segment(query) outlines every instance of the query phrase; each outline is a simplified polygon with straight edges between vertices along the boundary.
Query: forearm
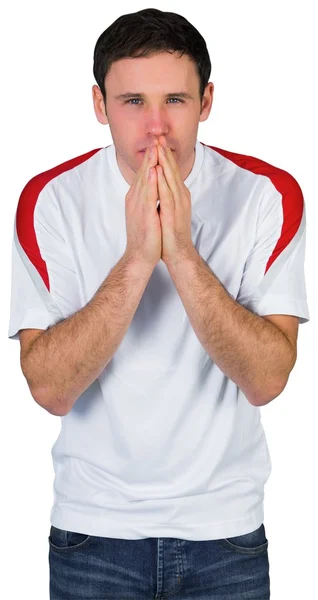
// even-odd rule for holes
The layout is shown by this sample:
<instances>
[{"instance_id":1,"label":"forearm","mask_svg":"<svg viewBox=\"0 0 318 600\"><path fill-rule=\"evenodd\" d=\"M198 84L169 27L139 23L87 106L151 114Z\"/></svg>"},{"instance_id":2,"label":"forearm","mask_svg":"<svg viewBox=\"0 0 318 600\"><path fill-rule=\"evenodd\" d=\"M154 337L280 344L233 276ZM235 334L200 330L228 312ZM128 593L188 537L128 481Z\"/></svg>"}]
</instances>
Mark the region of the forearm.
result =
<instances>
[{"instance_id":1,"label":"forearm","mask_svg":"<svg viewBox=\"0 0 318 600\"><path fill-rule=\"evenodd\" d=\"M228 378L234 381L253 405L263 405L281 393L295 361L294 351L289 341L275 325L246 309L233 299L196 250L192 255L169 269L171 275L197 337L211 358Z\"/></svg>"},{"instance_id":2,"label":"forearm","mask_svg":"<svg viewBox=\"0 0 318 600\"><path fill-rule=\"evenodd\" d=\"M111 271L92 298L82 309L48 329L35 340L23 362L23 372L27 380L34 399L51 413L62 416L68 413L76 400L100 374L112 358L130 325L153 269L137 262L125 254Z\"/></svg>"}]
</instances>

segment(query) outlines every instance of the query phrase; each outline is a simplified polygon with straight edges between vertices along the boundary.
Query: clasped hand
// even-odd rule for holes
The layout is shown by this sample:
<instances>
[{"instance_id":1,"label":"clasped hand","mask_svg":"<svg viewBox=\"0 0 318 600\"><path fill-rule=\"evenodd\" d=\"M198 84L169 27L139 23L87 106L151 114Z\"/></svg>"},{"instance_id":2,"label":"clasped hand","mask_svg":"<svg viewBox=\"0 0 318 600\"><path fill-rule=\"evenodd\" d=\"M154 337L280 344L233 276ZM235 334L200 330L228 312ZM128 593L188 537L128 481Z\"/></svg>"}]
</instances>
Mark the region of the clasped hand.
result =
<instances>
[{"instance_id":1,"label":"clasped hand","mask_svg":"<svg viewBox=\"0 0 318 600\"><path fill-rule=\"evenodd\" d=\"M161 258L167 265L187 256L192 254L195 248L192 242L191 229L191 193L184 183L177 163L174 157L173 152L166 143L165 138L161 135L157 143L153 148L153 151L157 152L158 163L155 168L155 176L157 180L158 192L158 197L160 201L160 209L159 213L162 232L162 251Z\"/></svg>"}]
</instances>

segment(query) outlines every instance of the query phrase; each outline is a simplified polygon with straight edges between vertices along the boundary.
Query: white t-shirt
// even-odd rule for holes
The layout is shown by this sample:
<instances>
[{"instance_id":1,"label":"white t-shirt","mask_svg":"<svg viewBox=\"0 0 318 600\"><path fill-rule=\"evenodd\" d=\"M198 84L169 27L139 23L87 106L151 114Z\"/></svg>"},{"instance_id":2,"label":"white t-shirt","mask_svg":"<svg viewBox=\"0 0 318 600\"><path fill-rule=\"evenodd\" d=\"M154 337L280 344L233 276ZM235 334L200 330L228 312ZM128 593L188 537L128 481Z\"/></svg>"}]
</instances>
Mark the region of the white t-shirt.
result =
<instances>
[{"instance_id":1,"label":"white t-shirt","mask_svg":"<svg viewBox=\"0 0 318 600\"><path fill-rule=\"evenodd\" d=\"M77 400L68 414L61 418L61 431L51 450L55 475L51 524L58 528L99 536L133 539L152 537L172 537L190 540L210 540L250 533L263 523L264 486L271 472L271 461L258 407L252 406L237 385L225 375L209 356L195 334L165 263L160 260L153 271L129 328L113 357L101 374ZM126 250L125 197L129 187L118 166L114 144L72 159L32 178L21 193L15 218L12 252L12 283L9 337L17 339L20 328L45 329L84 307ZM237 302L258 315L281 314L297 315L301 324L309 320L304 273L305 243L305 207L301 189L292 175L259 159L208 146L196 140L194 166L184 183L192 193L192 240L198 252Z\"/></svg>"}]
</instances>

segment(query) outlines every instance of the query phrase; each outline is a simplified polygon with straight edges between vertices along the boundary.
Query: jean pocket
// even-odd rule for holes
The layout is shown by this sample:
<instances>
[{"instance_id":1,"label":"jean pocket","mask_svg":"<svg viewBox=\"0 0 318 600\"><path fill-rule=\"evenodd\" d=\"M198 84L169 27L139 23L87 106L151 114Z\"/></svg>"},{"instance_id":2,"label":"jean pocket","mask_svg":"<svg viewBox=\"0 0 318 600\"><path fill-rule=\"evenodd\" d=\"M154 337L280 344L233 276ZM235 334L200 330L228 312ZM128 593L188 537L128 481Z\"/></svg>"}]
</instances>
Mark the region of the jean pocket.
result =
<instances>
[{"instance_id":1,"label":"jean pocket","mask_svg":"<svg viewBox=\"0 0 318 600\"><path fill-rule=\"evenodd\" d=\"M61 551L63 552L76 549L81 548L85 545L91 540L93 536L86 534L74 532L57 528L51 524L50 533L48 539L50 547L57 551Z\"/></svg>"},{"instance_id":2,"label":"jean pocket","mask_svg":"<svg viewBox=\"0 0 318 600\"><path fill-rule=\"evenodd\" d=\"M233 537L228 538L224 538L219 540L223 546L233 551L241 554L254 555L258 555L262 554L266 552L268 548L268 541L266 535L264 524L262 524L259 528L249 533Z\"/></svg>"}]
</instances>

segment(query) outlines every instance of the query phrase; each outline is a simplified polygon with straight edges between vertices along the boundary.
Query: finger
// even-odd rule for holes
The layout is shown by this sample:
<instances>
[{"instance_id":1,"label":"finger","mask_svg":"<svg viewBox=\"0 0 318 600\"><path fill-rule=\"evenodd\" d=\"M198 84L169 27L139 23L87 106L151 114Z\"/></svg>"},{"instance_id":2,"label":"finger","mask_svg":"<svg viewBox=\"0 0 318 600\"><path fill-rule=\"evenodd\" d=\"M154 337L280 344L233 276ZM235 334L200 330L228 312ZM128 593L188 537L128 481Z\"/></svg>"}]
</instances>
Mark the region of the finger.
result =
<instances>
[{"instance_id":1,"label":"finger","mask_svg":"<svg viewBox=\"0 0 318 600\"><path fill-rule=\"evenodd\" d=\"M151 167L149 170L148 180L147 184L146 193L146 200L152 204L155 209L157 208L158 194L159 196L158 189L158 180L157 176L156 167Z\"/></svg>"},{"instance_id":2,"label":"finger","mask_svg":"<svg viewBox=\"0 0 318 600\"><path fill-rule=\"evenodd\" d=\"M142 179L147 171L148 171L149 167L150 158L149 157L150 151L150 147L147 147L145 152L144 155L144 159L141 166L140 173L140 178Z\"/></svg>"},{"instance_id":3,"label":"finger","mask_svg":"<svg viewBox=\"0 0 318 600\"><path fill-rule=\"evenodd\" d=\"M148 162L147 167L143 174L141 182L142 189L140 193L142 193L143 197L146 201L149 199L148 192L149 185L152 185L153 181L153 177L155 176L155 189L157 189L157 177L155 172L149 177L151 169L155 169L158 159L157 148L152 146L152 157L149 151ZM151 200L154 194L150 194Z\"/></svg>"},{"instance_id":4,"label":"finger","mask_svg":"<svg viewBox=\"0 0 318 600\"><path fill-rule=\"evenodd\" d=\"M150 147L147 147L143 161L141 166L134 181L136 193L138 197L142 196L145 197L145 190L147 186L147 182L149 173L150 163Z\"/></svg>"},{"instance_id":5,"label":"finger","mask_svg":"<svg viewBox=\"0 0 318 600\"><path fill-rule=\"evenodd\" d=\"M164 173L163 169L164 168L160 165L156 167L158 182L159 197L164 201L164 200L168 200L170 201L174 199L173 193L172 192L168 184Z\"/></svg>"},{"instance_id":6,"label":"finger","mask_svg":"<svg viewBox=\"0 0 318 600\"><path fill-rule=\"evenodd\" d=\"M139 169L136 174L134 179L128 191L126 196L126 200L130 205L132 210L134 210L139 199L145 197L145 190L146 186L145 184L144 173L149 171L149 154L150 148L148 147L145 152L145 157L144 155L143 161Z\"/></svg>"},{"instance_id":7,"label":"finger","mask_svg":"<svg viewBox=\"0 0 318 600\"><path fill-rule=\"evenodd\" d=\"M147 148L144 155L142 163L140 167L136 173L133 181L130 189L137 188L138 185L143 176L144 171L147 169L149 153L150 148Z\"/></svg>"},{"instance_id":8,"label":"finger","mask_svg":"<svg viewBox=\"0 0 318 600\"><path fill-rule=\"evenodd\" d=\"M169 187L172 194L177 197L180 193L181 189L181 181L178 166L172 154L171 150L167 146L166 152L162 152L162 147L160 144L159 153L159 164L163 170L166 181L167 186Z\"/></svg>"},{"instance_id":9,"label":"finger","mask_svg":"<svg viewBox=\"0 0 318 600\"><path fill-rule=\"evenodd\" d=\"M149 151L147 168L144 173L144 174L147 180L148 177L150 168L155 167L158 163L158 151L156 146L155 145L151 147L151 156Z\"/></svg>"},{"instance_id":10,"label":"finger","mask_svg":"<svg viewBox=\"0 0 318 600\"><path fill-rule=\"evenodd\" d=\"M147 197L147 190L149 183L149 173L150 169L158 164L158 151L156 145L153 148L152 156L150 156L150 147L147 147L146 152L145 150L145 155L139 175L135 181L136 187L136 193L138 197L143 197L146 201Z\"/></svg>"}]
</instances>

